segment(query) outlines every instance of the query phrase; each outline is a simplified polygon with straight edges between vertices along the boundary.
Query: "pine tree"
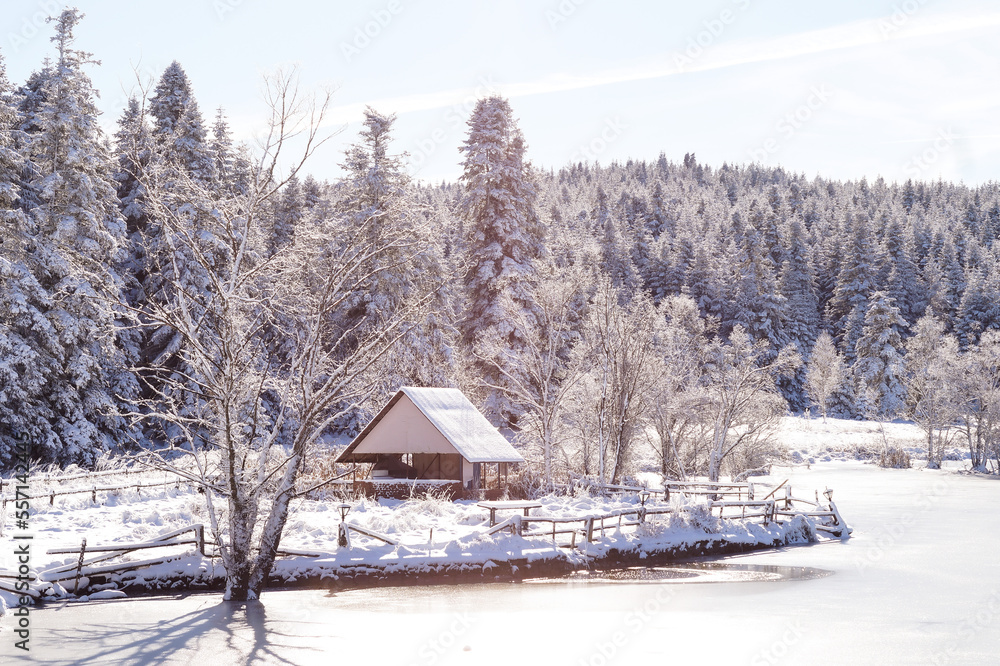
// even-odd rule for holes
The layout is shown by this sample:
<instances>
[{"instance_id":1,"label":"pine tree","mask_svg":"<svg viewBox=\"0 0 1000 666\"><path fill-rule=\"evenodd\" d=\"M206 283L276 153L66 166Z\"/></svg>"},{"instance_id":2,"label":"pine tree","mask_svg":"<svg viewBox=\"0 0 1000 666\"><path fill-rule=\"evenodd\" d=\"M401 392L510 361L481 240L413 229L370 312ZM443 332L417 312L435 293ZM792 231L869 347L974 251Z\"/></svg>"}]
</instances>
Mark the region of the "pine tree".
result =
<instances>
[{"instance_id":1,"label":"pine tree","mask_svg":"<svg viewBox=\"0 0 1000 666\"><path fill-rule=\"evenodd\" d=\"M970 269L965 280L966 286L955 317L955 332L962 350L978 344L982 332L1000 329L1000 280L990 260L990 271L976 268Z\"/></svg>"},{"instance_id":2,"label":"pine tree","mask_svg":"<svg viewBox=\"0 0 1000 666\"><path fill-rule=\"evenodd\" d=\"M306 209L301 185L296 177L291 177L281 194L273 219L273 225L268 238L268 250L271 255L281 248L290 244L294 238L296 228L301 224L306 214Z\"/></svg>"},{"instance_id":3,"label":"pine tree","mask_svg":"<svg viewBox=\"0 0 1000 666\"><path fill-rule=\"evenodd\" d=\"M801 223L796 219L789 225L789 245L786 259L782 266L780 281L780 289L787 302L787 317L786 328L790 342L794 343L801 354L812 348L815 337L820 329L821 318L815 284L815 275Z\"/></svg>"},{"instance_id":4,"label":"pine tree","mask_svg":"<svg viewBox=\"0 0 1000 666\"><path fill-rule=\"evenodd\" d=\"M904 228L897 217L892 217L885 229L885 250L883 271L885 278L879 281L885 284L888 295L893 298L903 317L910 324L914 323L919 315L920 287L917 264L913 261L914 241L911 227Z\"/></svg>"},{"instance_id":5,"label":"pine tree","mask_svg":"<svg viewBox=\"0 0 1000 666\"><path fill-rule=\"evenodd\" d=\"M228 122L223 108L219 106L214 123L208 149L213 159L212 176L214 180L213 190L219 194L231 196L245 194L249 191L250 167L247 149L244 145L234 146Z\"/></svg>"},{"instance_id":6,"label":"pine tree","mask_svg":"<svg viewBox=\"0 0 1000 666\"><path fill-rule=\"evenodd\" d=\"M208 142L203 120L186 74L178 62L174 61L164 71L150 99L149 112L153 119L153 133L161 158L182 169L190 176L202 184L210 184L215 176L215 159Z\"/></svg>"},{"instance_id":7,"label":"pine tree","mask_svg":"<svg viewBox=\"0 0 1000 666\"><path fill-rule=\"evenodd\" d=\"M499 345L515 350L523 347L527 333L511 323L525 318L514 317L499 306L503 303L522 311L531 311L533 282L536 274L535 262L542 252L542 230L535 207L536 191L525 156L526 146L507 99L493 95L478 102L468 123L469 135L460 149L464 156L461 182L464 187L462 209L468 224L466 249L469 265L465 278L467 304L460 328L467 349L474 349L486 339L492 339L491 345ZM510 422L517 417L518 408L506 401L501 388L490 388L485 400L486 415L499 424ZM502 387L503 379L488 358L475 363L487 386Z\"/></svg>"},{"instance_id":8,"label":"pine tree","mask_svg":"<svg viewBox=\"0 0 1000 666\"><path fill-rule=\"evenodd\" d=\"M420 213L422 209L411 196L404 155L391 153L392 133L396 115L384 115L368 106L358 142L347 149L342 167L346 175L338 190L341 195L334 206L346 237L352 242L364 241L362 247L383 248L375 261L360 260L365 272L374 275L346 297L335 325L354 335L364 335L381 327L386 312L399 312L403 303L417 299L419 294L435 294L443 282L436 242L426 237L436 238L439 234L430 233ZM373 395L362 418L373 415L400 385L442 385L452 382L450 347L438 317L427 312L414 313L400 342L372 372L381 376L382 393ZM340 424L348 430L359 428L362 422ZM408 265L407 271L395 270L400 265ZM443 309L443 303L437 301L434 308Z\"/></svg>"},{"instance_id":9,"label":"pine tree","mask_svg":"<svg viewBox=\"0 0 1000 666\"><path fill-rule=\"evenodd\" d=\"M703 242L697 246L693 262L686 274L684 291L697 303L699 310L704 317L712 317L717 320L722 316L724 304L721 294L725 291L720 283L717 263L709 253L709 247Z\"/></svg>"},{"instance_id":10,"label":"pine tree","mask_svg":"<svg viewBox=\"0 0 1000 666\"><path fill-rule=\"evenodd\" d=\"M731 302L732 312L728 321L724 322L724 330L730 330L736 326L742 327L754 340L767 342L775 352L787 344L788 338L785 326L787 315L787 301L779 291L774 269L770 256L761 243L756 229L751 226L746 229L742 235L734 267Z\"/></svg>"},{"instance_id":11,"label":"pine tree","mask_svg":"<svg viewBox=\"0 0 1000 666\"><path fill-rule=\"evenodd\" d=\"M634 292L639 282L636 269L626 245L626 233L622 221L617 218L608 205L608 198L602 187L598 186L596 207L591 214L595 231L601 234L601 269L611 280L616 289L622 289L628 293Z\"/></svg>"},{"instance_id":12,"label":"pine tree","mask_svg":"<svg viewBox=\"0 0 1000 666\"><path fill-rule=\"evenodd\" d=\"M25 157L17 147L23 140L19 127L21 122L14 105L4 63L0 57L0 468L9 468L17 435L26 435L43 451L59 450L58 434L51 428L54 417L52 407L45 398L51 379L59 374L60 342L56 331L46 315L51 306L50 297L35 276L41 274L36 243L21 205L20 176L27 168Z\"/></svg>"},{"instance_id":13,"label":"pine tree","mask_svg":"<svg viewBox=\"0 0 1000 666\"><path fill-rule=\"evenodd\" d=\"M118 400L133 393L131 375L125 371L127 358L116 332L117 313L114 304L120 301L121 279L114 269L125 237L125 225L118 208L112 162L100 130L93 86L82 68L92 62L90 54L74 49L74 28L83 16L74 9L63 11L55 21L58 58L44 87L44 100L30 122L38 129L29 139L30 156L38 171L30 185L38 194L38 205L29 212L41 240L37 247L38 281L50 296L50 308L45 314L59 338L58 375L50 378L47 395L53 414L52 428L59 441L50 440L38 454L46 460L92 463L102 451L123 441L125 429Z\"/></svg>"},{"instance_id":14,"label":"pine tree","mask_svg":"<svg viewBox=\"0 0 1000 666\"><path fill-rule=\"evenodd\" d=\"M903 375L903 342L901 331L907 326L891 299L883 290L872 293L860 336L855 346L855 361L852 370L856 385L858 398L866 412L872 415L894 417L904 410L906 394Z\"/></svg>"},{"instance_id":15,"label":"pine tree","mask_svg":"<svg viewBox=\"0 0 1000 666\"><path fill-rule=\"evenodd\" d=\"M868 310L869 295L876 289L878 256L868 220L864 215L859 214L854 217L853 224L849 224L851 239L850 248L840 268L832 297L828 305L827 317L837 337L842 338L851 320L850 314L859 307L861 313ZM850 354L850 350L845 345L845 353Z\"/></svg>"},{"instance_id":16,"label":"pine tree","mask_svg":"<svg viewBox=\"0 0 1000 666\"><path fill-rule=\"evenodd\" d=\"M119 120L114 145L118 163L114 178L117 184L117 194L122 215L125 221L128 242L124 252L122 275L125 282L126 301L130 306L141 308L143 299L141 285L145 281L146 260L142 240L149 223L143 178L152 158L152 140L145 114L137 99L132 97Z\"/></svg>"}]
</instances>

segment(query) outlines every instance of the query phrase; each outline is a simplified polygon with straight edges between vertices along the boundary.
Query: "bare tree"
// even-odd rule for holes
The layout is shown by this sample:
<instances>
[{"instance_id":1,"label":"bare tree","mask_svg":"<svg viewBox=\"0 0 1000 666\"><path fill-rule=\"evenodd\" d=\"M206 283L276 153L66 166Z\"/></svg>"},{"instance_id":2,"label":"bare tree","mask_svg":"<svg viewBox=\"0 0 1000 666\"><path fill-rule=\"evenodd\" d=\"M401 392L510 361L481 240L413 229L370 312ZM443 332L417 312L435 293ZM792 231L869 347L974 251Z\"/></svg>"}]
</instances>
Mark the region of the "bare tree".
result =
<instances>
[{"instance_id":1,"label":"bare tree","mask_svg":"<svg viewBox=\"0 0 1000 666\"><path fill-rule=\"evenodd\" d=\"M952 427L959 416L961 399L960 392L962 381L957 340L951 335L946 335L944 322L929 313L916 322L914 335L906 342L906 370L907 406L909 415L925 432L927 444L927 462L929 468L939 468L944 447L952 441L954 434Z\"/></svg>"},{"instance_id":2,"label":"bare tree","mask_svg":"<svg viewBox=\"0 0 1000 666\"><path fill-rule=\"evenodd\" d=\"M366 225L346 224L338 220L317 220L301 229L292 245L268 257L263 236L272 199L324 141L319 132L330 96L318 103L301 98L292 76L280 74L267 80L266 92L272 115L247 187L222 194L173 171L167 179L155 171L145 176L150 213L158 219L171 246L174 277L192 269L201 275L202 287L193 291L177 278L164 300L155 302L145 314L151 325L168 327L177 333L184 372L167 374L152 398L143 402L140 417L176 434L162 447L143 456L147 464L175 471L203 490L212 532L226 571L226 599L256 599L267 585L296 488L296 476L323 430L376 380L367 372L401 335L410 303L380 314L380 327L336 327L337 315L351 295L363 289L383 270L402 270L405 260L379 263L377 257L413 253L413 234L386 232L373 241ZM281 160L291 141L301 148L299 157L279 176ZM179 257L187 258L192 265L181 267Z\"/></svg>"},{"instance_id":3,"label":"bare tree","mask_svg":"<svg viewBox=\"0 0 1000 666\"><path fill-rule=\"evenodd\" d=\"M805 388L813 403L820 408L823 420L826 421L828 406L831 398L844 382L844 362L828 332L823 331L818 337L811 353L807 366Z\"/></svg>"},{"instance_id":4,"label":"bare tree","mask_svg":"<svg viewBox=\"0 0 1000 666\"><path fill-rule=\"evenodd\" d=\"M575 407L577 423L589 423L596 438L597 472L601 484L608 479L617 484L625 472L634 445L642 429L642 420L655 398L656 381L662 371L662 360L658 347L664 319L644 294L637 293L630 302L619 303L620 293L606 277L599 284L584 326L585 343L578 345L574 352L588 364L589 380L581 382L582 391L577 393Z\"/></svg>"},{"instance_id":5,"label":"bare tree","mask_svg":"<svg viewBox=\"0 0 1000 666\"><path fill-rule=\"evenodd\" d=\"M959 409L960 428L969 446L972 469L987 471L991 456L995 472L1000 473L1000 331L987 331L982 336L978 345L969 349L961 358L962 378L960 384L961 403Z\"/></svg>"},{"instance_id":6,"label":"bare tree","mask_svg":"<svg viewBox=\"0 0 1000 666\"><path fill-rule=\"evenodd\" d=\"M710 399L711 426L712 436L709 456L708 473L709 481L718 482L724 461L740 446L760 446L767 441L779 417L788 409L778 393L775 384L777 377L790 375L802 361L792 346L786 346L772 359L767 341L753 341L741 326L736 326L730 335L729 342L715 341L708 360L709 371L708 392Z\"/></svg>"},{"instance_id":7,"label":"bare tree","mask_svg":"<svg viewBox=\"0 0 1000 666\"><path fill-rule=\"evenodd\" d=\"M523 345L516 349L504 344L489 345L476 350L477 356L485 362L493 361L503 378L503 386L489 387L505 392L510 403L524 410L519 420L519 427L528 443L541 449L544 466L544 480L549 488L553 482L553 462L564 433L562 418L568 396L582 374L582 362L571 354L572 347L579 342L579 324L586 311L586 294L583 289L594 280L591 272L577 265L561 269L550 268L535 287L532 312L505 306L512 315L511 325L526 332Z\"/></svg>"},{"instance_id":8,"label":"bare tree","mask_svg":"<svg viewBox=\"0 0 1000 666\"><path fill-rule=\"evenodd\" d=\"M714 321L702 318L695 300L687 296L670 296L662 302L659 309L666 317L667 325L662 336L663 372L657 383L657 395L648 415L651 428L647 428L647 436L660 463L661 474L664 479L683 479L699 472L700 460L708 454L700 450L705 438L705 422L702 416L707 397L703 387L705 355L708 349L708 337L714 330Z\"/></svg>"}]
</instances>

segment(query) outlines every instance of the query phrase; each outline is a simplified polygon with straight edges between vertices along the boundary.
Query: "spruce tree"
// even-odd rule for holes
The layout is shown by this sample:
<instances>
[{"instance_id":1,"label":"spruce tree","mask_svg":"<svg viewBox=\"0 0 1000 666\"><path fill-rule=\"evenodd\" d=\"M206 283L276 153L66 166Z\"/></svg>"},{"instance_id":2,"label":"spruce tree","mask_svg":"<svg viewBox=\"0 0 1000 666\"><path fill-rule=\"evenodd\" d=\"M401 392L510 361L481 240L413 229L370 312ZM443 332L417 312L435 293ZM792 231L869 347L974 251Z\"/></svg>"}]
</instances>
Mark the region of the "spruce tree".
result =
<instances>
[{"instance_id":1,"label":"spruce tree","mask_svg":"<svg viewBox=\"0 0 1000 666\"><path fill-rule=\"evenodd\" d=\"M58 434L53 429L54 413L46 395L51 382L59 375L61 346L56 330L47 316L52 300L35 275L41 275L37 242L22 208L20 178L27 169L26 158L17 145L23 142L19 119L6 75L4 62L0 57L0 469L9 467L13 461L11 457L19 435L25 435L38 446L36 455L60 449Z\"/></svg>"},{"instance_id":2,"label":"spruce tree","mask_svg":"<svg viewBox=\"0 0 1000 666\"><path fill-rule=\"evenodd\" d=\"M906 326L891 298L883 291L876 291L871 295L863 326L855 347L855 360L852 370L855 380L858 399L862 408L870 415L894 417L902 412L905 406L905 396L902 331Z\"/></svg>"},{"instance_id":3,"label":"spruce tree","mask_svg":"<svg viewBox=\"0 0 1000 666\"><path fill-rule=\"evenodd\" d=\"M535 262L542 252L542 228L535 208L536 190L525 155L526 147L507 100L497 95L479 100L468 123L470 133L460 149L464 157L461 183L463 187L462 208L467 224L466 252L469 266L464 279L468 301L459 326L467 349L474 350L485 344L515 350L523 347L528 333L511 322L524 321L526 317L513 317L501 304L529 313L533 306L532 291L536 273ZM484 403L486 414L498 425L515 421L519 409L507 400L503 392L503 380L493 361L485 357L474 364L487 389Z\"/></svg>"},{"instance_id":4,"label":"spruce tree","mask_svg":"<svg viewBox=\"0 0 1000 666\"><path fill-rule=\"evenodd\" d=\"M870 294L876 289L878 256L875 242L872 236L871 227L866 215L860 213L853 216L853 223L847 225L851 237L849 249L840 267L832 297L828 305L827 318L834 330L836 337L843 338L848 326L855 319L850 316L857 307L862 314L867 311ZM850 354L851 350L845 345L845 354Z\"/></svg>"},{"instance_id":5,"label":"spruce tree","mask_svg":"<svg viewBox=\"0 0 1000 666\"><path fill-rule=\"evenodd\" d=\"M157 143L158 154L202 184L210 184L215 176L215 159L209 144L203 120L186 74L178 62L174 61L166 68L150 98L149 110L153 121L152 133Z\"/></svg>"},{"instance_id":6,"label":"spruce tree","mask_svg":"<svg viewBox=\"0 0 1000 666\"><path fill-rule=\"evenodd\" d=\"M54 19L58 57L44 86L44 99L30 122L37 130L29 138L30 157L37 170L31 186L38 194L38 204L29 211L41 241L37 247L38 282L49 294L50 308L45 314L59 338L58 375L51 378L46 397L53 412L52 430L58 439L41 443L40 457L51 461L92 463L103 451L124 441L125 425L120 415L119 399L133 394L133 381L126 369L128 353L117 334L118 304L123 283L115 269L125 237L125 225L118 207L113 163L106 150L94 101L96 94L83 68L93 62L89 54L75 49L73 30L83 16L73 8Z\"/></svg>"}]
</instances>

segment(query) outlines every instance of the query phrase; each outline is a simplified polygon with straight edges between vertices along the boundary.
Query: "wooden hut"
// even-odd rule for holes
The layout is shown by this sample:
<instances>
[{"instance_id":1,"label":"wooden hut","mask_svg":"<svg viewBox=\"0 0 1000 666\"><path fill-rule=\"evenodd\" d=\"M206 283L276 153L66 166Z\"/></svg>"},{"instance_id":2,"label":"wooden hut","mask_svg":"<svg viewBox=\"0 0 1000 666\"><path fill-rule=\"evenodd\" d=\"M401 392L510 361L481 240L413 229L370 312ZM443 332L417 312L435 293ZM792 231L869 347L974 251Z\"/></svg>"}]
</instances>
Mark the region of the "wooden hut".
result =
<instances>
[{"instance_id":1,"label":"wooden hut","mask_svg":"<svg viewBox=\"0 0 1000 666\"><path fill-rule=\"evenodd\" d=\"M355 481L355 489L372 496L404 498L430 488L441 488L453 497L478 497L481 491L489 500L501 497L505 489L509 465L524 462L523 458L458 389L404 387L399 390L338 458L336 462L372 464L369 478Z\"/></svg>"}]
</instances>

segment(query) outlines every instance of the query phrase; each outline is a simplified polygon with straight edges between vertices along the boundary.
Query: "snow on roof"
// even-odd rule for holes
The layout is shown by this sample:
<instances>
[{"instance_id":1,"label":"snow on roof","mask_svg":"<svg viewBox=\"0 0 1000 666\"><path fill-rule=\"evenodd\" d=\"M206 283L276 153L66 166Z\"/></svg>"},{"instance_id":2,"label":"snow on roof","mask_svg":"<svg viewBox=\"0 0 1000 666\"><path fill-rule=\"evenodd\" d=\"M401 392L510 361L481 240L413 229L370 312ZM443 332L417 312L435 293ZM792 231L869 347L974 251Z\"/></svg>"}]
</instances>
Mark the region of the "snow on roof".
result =
<instances>
[{"instance_id":1,"label":"snow on roof","mask_svg":"<svg viewBox=\"0 0 1000 666\"><path fill-rule=\"evenodd\" d=\"M364 438L404 394L462 456L470 462L524 462L523 458L499 432L468 399L460 390L451 388L402 387L339 457L338 461L350 460L354 451Z\"/></svg>"}]
</instances>

